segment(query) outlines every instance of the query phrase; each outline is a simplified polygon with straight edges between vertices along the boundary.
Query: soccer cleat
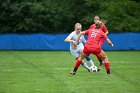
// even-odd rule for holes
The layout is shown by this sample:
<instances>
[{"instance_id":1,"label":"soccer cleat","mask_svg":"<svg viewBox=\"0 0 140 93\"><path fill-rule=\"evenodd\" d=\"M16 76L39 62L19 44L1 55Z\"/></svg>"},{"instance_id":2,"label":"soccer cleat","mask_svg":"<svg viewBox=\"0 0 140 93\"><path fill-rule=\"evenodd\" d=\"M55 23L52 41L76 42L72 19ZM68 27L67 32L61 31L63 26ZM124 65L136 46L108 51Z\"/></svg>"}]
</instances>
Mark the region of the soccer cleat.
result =
<instances>
[{"instance_id":1,"label":"soccer cleat","mask_svg":"<svg viewBox=\"0 0 140 93\"><path fill-rule=\"evenodd\" d=\"M97 71L98 72L102 69L98 68Z\"/></svg>"},{"instance_id":2,"label":"soccer cleat","mask_svg":"<svg viewBox=\"0 0 140 93\"><path fill-rule=\"evenodd\" d=\"M110 70L111 69L107 69L106 73L107 71L107 75L111 75Z\"/></svg>"},{"instance_id":3,"label":"soccer cleat","mask_svg":"<svg viewBox=\"0 0 140 93\"><path fill-rule=\"evenodd\" d=\"M71 75L75 75L77 73L73 71L70 72Z\"/></svg>"},{"instance_id":4,"label":"soccer cleat","mask_svg":"<svg viewBox=\"0 0 140 93\"><path fill-rule=\"evenodd\" d=\"M111 76L111 72L110 74L107 74L107 76Z\"/></svg>"},{"instance_id":5,"label":"soccer cleat","mask_svg":"<svg viewBox=\"0 0 140 93\"><path fill-rule=\"evenodd\" d=\"M88 72L91 72L90 69L87 69Z\"/></svg>"}]
</instances>

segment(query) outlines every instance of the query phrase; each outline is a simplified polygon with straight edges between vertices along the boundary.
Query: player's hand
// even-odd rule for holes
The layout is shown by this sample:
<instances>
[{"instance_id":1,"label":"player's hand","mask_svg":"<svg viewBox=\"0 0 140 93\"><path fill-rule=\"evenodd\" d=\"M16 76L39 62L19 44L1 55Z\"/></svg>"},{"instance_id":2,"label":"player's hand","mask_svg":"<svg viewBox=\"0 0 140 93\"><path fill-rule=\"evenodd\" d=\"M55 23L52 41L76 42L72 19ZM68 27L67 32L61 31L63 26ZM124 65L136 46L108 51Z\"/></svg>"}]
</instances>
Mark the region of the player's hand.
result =
<instances>
[{"instance_id":1,"label":"player's hand","mask_svg":"<svg viewBox=\"0 0 140 93\"><path fill-rule=\"evenodd\" d=\"M75 44L76 44L76 41L73 40L72 43Z\"/></svg>"},{"instance_id":2,"label":"player's hand","mask_svg":"<svg viewBox=\"0 0 140 93\"><path fill-rule=\"evenodd\" d=\"M113 46L115 45L111 44L112 47L115 47Z\"/></svg>"},{"instance_id":3,"label":"player's hand","mask_svg":"<svg viewBox=\"0 0 140 93\"><path fill-rule=\"evenodd\" d=\"M77 44L76 41L71 42L73 43L74 48L77 48Z\"/></svg>"}]
</instances>

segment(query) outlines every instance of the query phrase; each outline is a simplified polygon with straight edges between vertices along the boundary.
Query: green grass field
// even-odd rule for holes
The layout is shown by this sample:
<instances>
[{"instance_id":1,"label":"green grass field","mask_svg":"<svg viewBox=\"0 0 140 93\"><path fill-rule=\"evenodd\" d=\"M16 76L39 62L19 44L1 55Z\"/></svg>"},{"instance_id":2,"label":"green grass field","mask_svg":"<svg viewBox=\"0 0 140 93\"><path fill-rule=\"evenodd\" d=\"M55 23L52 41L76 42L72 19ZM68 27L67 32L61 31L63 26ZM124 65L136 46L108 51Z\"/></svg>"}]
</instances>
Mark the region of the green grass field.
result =
<instances>
[{"instance_id":1,"label":"green grass field","mask_svg":"<svg viewBox=\"0 0 140 93\"><path fill-rule=\"evenodd\" d=\"M140 93L140 51L106 51L106 52L111 63L111 70L112 74L113 75L109 76L106 75L104 67L101 67L101 71L97 73L91 73L86 71L82 66L78 69L78 73L74 76L70 76L70 71L74 69L73 68L75 61L71 55L69 51L0 51L0 93ZM99 64L96 58L92 55L92 59L94 60L96 65L100 65Z\"/></svg>"}]
</instances>

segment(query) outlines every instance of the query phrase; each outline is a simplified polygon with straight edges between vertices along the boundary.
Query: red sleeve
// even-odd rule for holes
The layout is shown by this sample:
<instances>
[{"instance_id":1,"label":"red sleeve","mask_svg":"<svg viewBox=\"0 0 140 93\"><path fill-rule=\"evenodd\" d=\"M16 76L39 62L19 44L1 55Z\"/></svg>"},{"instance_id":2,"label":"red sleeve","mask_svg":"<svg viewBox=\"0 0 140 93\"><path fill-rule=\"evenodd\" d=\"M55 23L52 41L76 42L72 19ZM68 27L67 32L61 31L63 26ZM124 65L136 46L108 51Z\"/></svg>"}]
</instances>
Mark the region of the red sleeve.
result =
<instances>
[{"instance_id":1,"label":"red sleeve","mask_svg":"<svg viewBox=\"0 0 140 93\"><path fill-rule=\"evenodd\" d=\"M103 24L101 29L103 29L101 30L105 33L108 31L105 25Z\"/></svg>"},{"instance_id":2,"label":"red sleeve","mask_svg":"<svg viewBox=\"0 0 140 93\"><path fill-rule=\"evenodd\" d=\"M86 35L88 35L89 31L90 30L86 30L84 31Z\"/></svg>"}]
</instances>

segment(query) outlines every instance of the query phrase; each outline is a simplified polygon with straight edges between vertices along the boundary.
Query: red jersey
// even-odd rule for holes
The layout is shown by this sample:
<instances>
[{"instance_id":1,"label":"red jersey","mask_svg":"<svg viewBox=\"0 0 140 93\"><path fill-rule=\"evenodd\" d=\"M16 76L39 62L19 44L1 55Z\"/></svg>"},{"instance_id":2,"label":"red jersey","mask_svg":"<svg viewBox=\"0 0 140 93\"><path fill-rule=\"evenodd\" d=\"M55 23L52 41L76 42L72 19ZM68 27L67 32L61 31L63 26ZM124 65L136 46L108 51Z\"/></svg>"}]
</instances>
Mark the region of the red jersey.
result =
<instances>
[{"instance_id":1,"label":"red jersey","mask_svg":"<svg viewBox=\"0 0 140 93\"><path fill-rule=\"evenodd\" d=\"M107 31L107 29L105 25L103 24L102 23L101 29L105 34ZM89 29L94 29L96 27L95 24L92 24Z\"/></svg>"},{"instance_id":2,"label":"red jersey","mask_svg":"<svg viewBox=\"0 0 140 93\"><path fill-rule=\"evenodd\" d=\"M93 48L99 48L100 46L100 40L104 39L104 40L108 39L107 35L103 32L102 31L100 28L95 28L93 29L85 30L85 34L88 35L88 39L85 46L87 46Z\"/></svg>"}]
</instances>

